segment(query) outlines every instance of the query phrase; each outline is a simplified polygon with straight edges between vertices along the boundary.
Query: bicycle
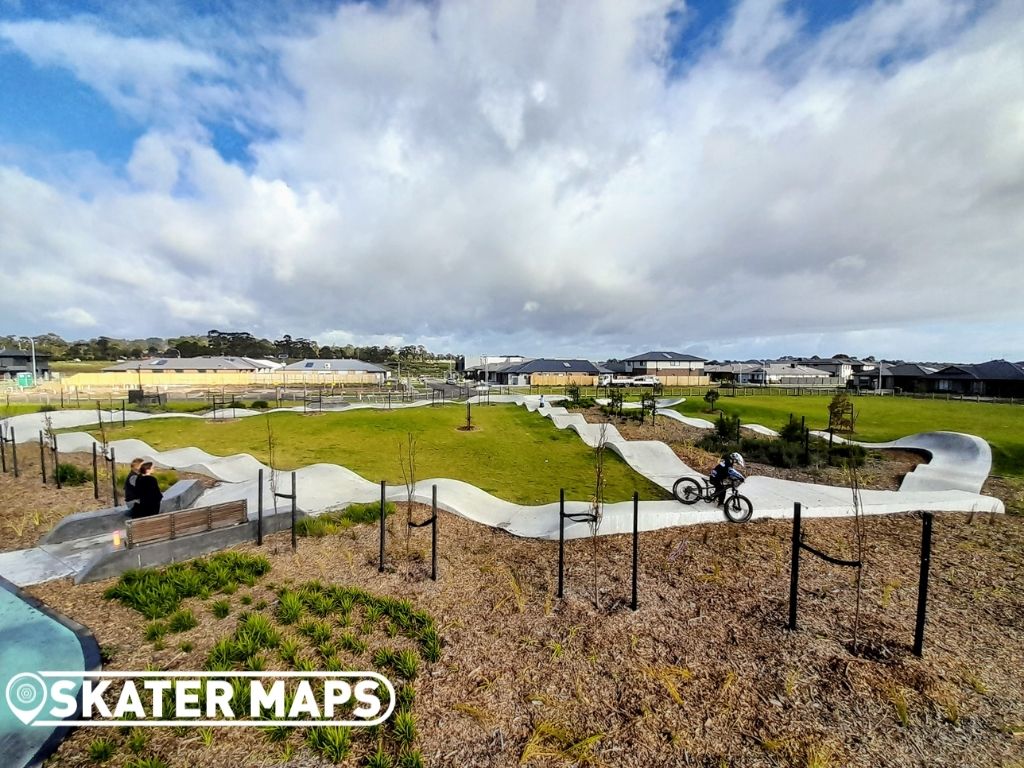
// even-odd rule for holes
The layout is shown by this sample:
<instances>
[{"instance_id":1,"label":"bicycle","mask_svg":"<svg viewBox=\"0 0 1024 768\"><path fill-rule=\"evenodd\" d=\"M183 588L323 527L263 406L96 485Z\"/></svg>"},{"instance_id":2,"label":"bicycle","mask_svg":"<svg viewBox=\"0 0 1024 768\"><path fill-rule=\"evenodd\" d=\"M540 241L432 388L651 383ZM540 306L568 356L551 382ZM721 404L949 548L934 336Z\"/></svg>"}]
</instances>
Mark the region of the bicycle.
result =
<instances>
[{"instance_id":1,"label":"bicycle","mask_svg":"<svg viewBox=\"0 0 1024 768\"><path fill-rule=\"evenodd\" d=\"M673 487L673 495L680 502L686 505L691 505L699 501L711 502L715 501L716 489L706 478L682 477L676 481ZM727 482L727 493L724 503L724 514L730 522L741 523L748 521L752 517L753 508L752 504L748 498L738 493L737 487L744 481L734 478Z\"/></svg>"}]
</instances>

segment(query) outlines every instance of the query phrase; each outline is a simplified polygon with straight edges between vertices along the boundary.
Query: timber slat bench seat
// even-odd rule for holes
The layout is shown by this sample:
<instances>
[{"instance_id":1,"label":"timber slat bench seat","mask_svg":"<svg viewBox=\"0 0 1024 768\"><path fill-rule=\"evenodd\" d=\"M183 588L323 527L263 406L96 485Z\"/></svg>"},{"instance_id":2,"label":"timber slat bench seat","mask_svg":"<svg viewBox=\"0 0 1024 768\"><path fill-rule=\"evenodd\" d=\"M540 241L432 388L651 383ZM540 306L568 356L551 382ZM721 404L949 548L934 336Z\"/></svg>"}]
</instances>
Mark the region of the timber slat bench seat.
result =
<instances>
[{"instance_id":1,"label":"timber slat bench seat","mask_svg":"<svg viewBox=\"0 0 1024 768\"><path fill-rule=\"evenodd\" d=\"M244 499L204 507L177 511L129 520L126 525L127 548L160 541L170 540L189 535L242 524L248 522L247 503Z\"/></svg>"}]
</instances>

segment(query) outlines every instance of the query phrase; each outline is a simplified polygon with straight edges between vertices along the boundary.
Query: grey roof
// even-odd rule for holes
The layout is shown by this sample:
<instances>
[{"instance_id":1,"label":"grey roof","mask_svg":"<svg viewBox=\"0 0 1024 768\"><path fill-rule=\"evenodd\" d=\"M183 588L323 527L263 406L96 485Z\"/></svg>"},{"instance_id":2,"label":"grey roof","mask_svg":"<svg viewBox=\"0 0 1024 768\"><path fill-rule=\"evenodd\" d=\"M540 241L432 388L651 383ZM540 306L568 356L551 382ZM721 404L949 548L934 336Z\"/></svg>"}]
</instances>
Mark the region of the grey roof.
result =
<instances>
[{"instance_id":1,"label":"grey roof","mask_svg":"<svg viewBox=\"0 0 1024 768\"><path fill-rule=\"evenodd\" d=\"M189 358L169 358L163 357L126 361L104 368L103 372L140 371L249 371L262 370L268 367L265 362L258 362L248 358L229 356L202 356Z\"/></svg>"},{"instance_id":2,"label":"grey roof","mask_svg":"<svg viewBox=\"0 0 1024 768\"><path fill-rule=\"evenodd\" d=\"M385 373L387 369L375 364L353 359L325 359L313 358L299 361L285 366L283 370L288 371L329 372L358 372Z\"/></svg>"},{"instance_id":3,"label":"grey roof","mask_svg":"<svg viewBox=\"0 0 1024 768\"><path fill-rule=\"evenodd\" d=\"M931 374L931 378L952 378L985 380L989 381L1002 380L1024 381L1024 370L1019 365L1003 360L994 360L983 363L970 365L955 365L946 367Z\"/></svg>"},{"instance_id":4,"label":"grey roof","mask_svg":"<svg viewBox=\"0 0 1024 768\"><path fill-rule=\"evenodd\" d=\"M0 349L0 357L23 357L31 360L32 354L31 350L24 350L16 348L9 348L5 349ZM50 357L49 353L36 352L35 356L37 360Z\"/></svg>"},{"instance_id":5,"label":"grey roof","mask_svg":"<svg viewBox=\"0 0 1024 768\"><path fill-rule=\"evenodd\" d=\"M595 365L587 360L571 359L545 359L541 358L524 363L509 369L509 373L576 373L596 375L600 372Z\"/></svg>"},{"instance_id":6,"label":"grey roof","mask_svg":"<svg viewBox=\"0 0 1024 768\"><path fill-rule=\"evenodd\" d=\"M666 360L674 361L707 362L704 358L697 357L692 355L684 354L668 351L650 351L627 358L623 362L667 361Z\"/></svg>"},{"instance_id":7,"label":"grey roof","mask_svg":"<svg viewBox=\"0 0 1024 768\"><path fill-rule=\"evenodd\" d=\"M926 376L935 372L935 368L916 363L900 363L892 365L883 365L882 370L884 376L897 376L901 377L920 376Z\"/></svg>"}]
</instances>

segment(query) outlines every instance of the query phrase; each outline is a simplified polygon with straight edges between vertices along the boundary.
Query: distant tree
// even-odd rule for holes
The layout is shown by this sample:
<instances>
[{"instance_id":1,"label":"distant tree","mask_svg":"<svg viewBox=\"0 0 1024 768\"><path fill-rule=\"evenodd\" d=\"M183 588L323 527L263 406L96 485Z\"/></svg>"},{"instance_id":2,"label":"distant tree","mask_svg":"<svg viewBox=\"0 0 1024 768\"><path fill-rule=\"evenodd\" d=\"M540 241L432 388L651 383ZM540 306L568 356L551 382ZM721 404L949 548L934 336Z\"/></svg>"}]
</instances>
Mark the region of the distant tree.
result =
<instances>
[{"instance_id":1,"label":"distant tree","mask_svg":"<svg viewBox=\"0 0 1024 768\"><path fill-rule=\"evenodd\" d=\"M856 412L852 401L844 391L836 394L828 406L829 416L829 425L836 433L853 433L855 429Z\"/></svg>"},{"instance_id":2,"label":"distant tree","mask_svg":"<svg viewBox=\"0 0 1024 768\"><path fill-rule=\"evenodd\" d=\"M713 388L708 390L704 396L704 400L708 403L708 408L709 412L714 412L715 408L715 404L719 397L719 391Z\"/></svg>"}]
</instances>

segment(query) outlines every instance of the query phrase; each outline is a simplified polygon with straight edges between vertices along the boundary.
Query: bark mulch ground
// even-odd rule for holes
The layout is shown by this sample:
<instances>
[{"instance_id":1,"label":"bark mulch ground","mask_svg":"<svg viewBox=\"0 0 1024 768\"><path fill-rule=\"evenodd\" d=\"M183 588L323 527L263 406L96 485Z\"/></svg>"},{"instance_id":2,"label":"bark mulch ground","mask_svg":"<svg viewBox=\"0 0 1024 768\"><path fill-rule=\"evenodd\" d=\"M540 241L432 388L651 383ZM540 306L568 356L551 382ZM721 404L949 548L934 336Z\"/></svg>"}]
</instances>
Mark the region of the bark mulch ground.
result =
<instances>
[{"instance_id":1,"label":"bark mulch ground","mask_svg":"<svg viewBox=\"0 0 1024 768\"><path fill-rule=\"evenodd\" d=\"M300 539L298 554L291 554L286 533L240 549L268 554L273 568L257 586L231 594L232 616L217 621L203 601L185 601L201 621L197 628L167 638L161 651L143 639L143 617L100 596L111 582L77 586L61 581L34 587L31 593L94 630L112 669L199 669L213 643L233 630L244 596L273 610L275 595L268 585L317 579L408 599L436 617L445 643L442 657L417 679L416 721L427 766L1020 766L1024 750L1024 517L936 515L925 657L911 655L917 589L919 517L902 515L865 519L863 591L858 639L866 652L851 652L856 592L851 569L839 569L804 555L801 573L799 631L786 631L791 528L786 521L753 519L749 524L684 527L642 535L639 611L629 610L630 538L615 536L569 543L565 600L556 598L557 543L523 540L442 512L440 579L429 581L429 528L413 531L407 552L401 509L390 521L389 572L377 573L377 532L367 524L324 539ZM207 746L199 733L153 728L148 750L175 766L248 766L280 764L283 749L252 729L218 729ZM813 520L805 525L808 542L838 557L855 556L852 520ZM59 748L51 765L90 766L87 749L100 730L79 729ZM290 765L323 764L295 739ZM123 746L107 766L126 766L130 754ZM361 765L366 753L352 755L345 765Z\"/></svg>"}]
</instances>

